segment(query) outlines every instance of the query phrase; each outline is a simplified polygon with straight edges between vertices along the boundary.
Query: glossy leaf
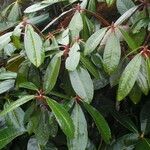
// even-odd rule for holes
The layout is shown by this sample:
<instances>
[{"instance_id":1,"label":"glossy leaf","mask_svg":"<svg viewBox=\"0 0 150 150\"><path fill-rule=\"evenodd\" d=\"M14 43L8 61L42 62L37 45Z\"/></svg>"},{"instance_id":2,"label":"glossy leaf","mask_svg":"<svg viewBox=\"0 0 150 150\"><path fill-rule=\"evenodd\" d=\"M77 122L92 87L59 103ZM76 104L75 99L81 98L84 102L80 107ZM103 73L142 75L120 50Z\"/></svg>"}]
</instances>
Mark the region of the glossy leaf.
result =
<instances>
[{"instance_id":1,"label":"glossy leaf","mask_svg":"<svg viewBox=\"0 0 150 150\"><path fill-rule=\"evenodd\" d=\"M42 10L43 9L49 6L58 2L64 1L66 0L44 0L44 1L36 3L32 5L25 9L24 13L31 13Z\"/></svg>"},{"instance_id":2,"label":"glossy leaf","mask_svg":"<svg viewBox=\"0 0 150 150\"><path fill-rule=\"evenodd\" d=\"M77 95L83 99L85 101L89 103L90 103L93 98L94 90L93 83L89 74L90 73L86 72L88 71L82 68L80 68L74 71L70 72L69 71L70 80L73 88Z\"/></svg>"},{"instance_id":3,"label":"glossy leaf","mask_svg":"<svg viewBox=\"0 0 150 150\"><path fill-rule=\"evenodd\" d=\"M12 111L18 107L24 104L33 99L34 99L35 96L33 95L29 95L25 96L11 103L7 108L0 112L0 116L3 116Z\"/></svg>"},{"instance_id":4,"label":"glossy leaf","mask_svg":"<svg viewBox=\"0 0 150 150\"><path fill-rule=\"evenodd\" d=\"M25 131L19 131L14 128L5 128L1 130L0 131L0 149L4 148L4 147L14 139L19 136L25 133L23 132Z\"/></svg>"},{"instance_id":5,"label":"glossy leaf","mask_svg":"<svg viewBox=\"0 0 150 150\"><path fill-rule=\"evenodd\" d=\"M137 79L137 83L141 90L145 95L148 95L149 89L148 79L146 67L146 63L143 57L141 66Z\"/></svg>"},{"instance_id":6,"label":"glossy leaf","mask_svg":"<svg viewBox=\"0 0 150 150\"><path fill-rule=\"evenodd\" d=\"M85 150L88 140L87 125L85 117L83 112L79 104L76 103L74 109L73 109L71 117L72 117L75 128L75 133L74 138L69 140L68 138L68 149L71 150Z\"/></svg>"},{"instance_id":7,"label":"glossy leaf","mask_svg":"<svg viewBox=\"0 0 150 150\"><path fill-rule=\"evenodd\" d=\"M119 83L118 91L117 96L117 100L120 101L124 99L129 93L134 85L137 79L139 71L140 71L141 64L142 58L141 54L137 54L129 63L126 67L121 76Z\"/></svg>"},{"instance_id":8,"label":"glossy leaf","mask_svg":"<svg viewBox=\"0 0 150 150\"><path fill-rule=\"evenodd\" d=\"M0 73L0 80L13 79L15 79L17 77L17 73L8 71Z\"/></svg>"},{"instance_id":9,"label":"glossy leaf","mask_svg":"<svg viewBox=\"0 0 150 150\"><path fill-rule=\"evenodd\" d=\"M101 112L98 112L95 108L88 104L84 102L84 104L83 102L84 106L89 113L92 117L101 135L103 139L106 143L109 143L110 141L111 136L111 132L109 127L105 119L100 113Z\"/></svg>"},{"instance_id":10,"label":"glossy leaf","mask_svg":"<svg viewBox=\"0 0 150 150\"><path fill-rule=\"evenodd\" d=\"M20 83L19 86L21 88L25 88L25 89L37 91L39 89L31 82L22 82L24 83Z\"/></svg>"},{"instance_id":11,"label":"glossy leaf","mask_svg":"<svg viewBox=\"0 0 150 150\"><path fill-rule=\"evenodd\" d=\"M107 28L103 28L97 31L89 37L89 38L86 42L84 52L85 55L87 55L94 51L98 45L99 45L103 38L107 30Z\"/></svg>"},{"instance_id":12,"label":"glossy leaf","mask_svg":"<svg viewBox=\"0 0 150 150\"><path fill-rule=\"evenodd\" d=\"M70 71L74 71L77 67L79 63L80 57L80 51L79 53L80 48L78 44L79 43L74 43L74 45L70 48L69 55L67 58L65 63L66 69Z\"/></svg>"},{"instance_id":13,"label":"glossy leaf","mask_svg":"<svg viewBox=\"0 0 150 150\"><path fill-rule=\"evenodd\" d=\"M70 116L66 110L61 105L55 101L47 97L46 96L46 100L49 106L52 110L52 111L54 114L58 123L63 131L69 139L73 138L74 136L74 125L72 119L71 120Z\"/></svg>"},{"instance_id":14,"label":"glossy leaf","mask_svg":"<svg viewBox=\"0 0 150 150\"><path fill-rule=\"evenodd\" d=\"M79 36L80 31L83 29L83 23L81 15L78 11L76 11L73 17L70 22L69 27L69 28L71 32L72 38L78 38Z\"/></svg>"},{"instance_id":15,"label":"glossy leaf","mask_svg":"<svg viewBox=\"0 0 150 150\"><path fill-rule=\"evenodd\" d=\"M127 11L119 18L118 19L115 23L115 25L120 25L121 24L126 20L137 10L139 6L135 6L131 8Z\"/></svg>"},{"instance_id":16,"label":"glossy leaf","mask_svg":"<svg viewBox=\"0 0 150 150\"><path fill-rule=\"evenodd\" d=\"M1 94L9 90L14 87L15 80L6 80L1 82L0 83L0 94Z\"/></svg>"},{"instance_id":17,"label":"glossy leaf","mask_svg":"<svg viewBox=\"0 0 150 150\"><path fill-rule=\"evenodd\" d=\"M11 40L10 36L11 37L12 36L12 32L9 32L5 34L1 36L0 37L0 50L2 50Z\"/></svg>"},{"instance_id":18,"label":"glossy leaf","mask_svg":"<svg viewBox=\"0 0 150 150\"><path fill-rule=\"evenodd\" d=\"M44 53L42 40L40 36L34 31L31 25L27 25L25 29L25 33L24 40L25 49L27 56L32 63L37 67L38 67L43 63L44 59Z\"/></svg>"},{"instance_id":19,"label":"glossy leaf","mask_svg":"<svg viewBox=\"0 0 150 150\"><path fill-rule=\"evenodd\" d=\"M105 46L103 57L104 68L108 74L112 74L116 69L118 66L120 59L121 53L121 49L120 42L115 32L112 32L108 38Z\"/></svg>"},{"instance_id":20,"label":"glossy leaf","mask_svg":"<svg viewBox=\"0 0 150 150\"><path fill-rule=\"evenodd\" d=\"M57 55L55 55L52 59L47 68L46 71L44 78L44 81L43 88L46 93L48 93L52 90L56 83L60 68L61 62L61 57Z\"/></svg>"}]
</instances>

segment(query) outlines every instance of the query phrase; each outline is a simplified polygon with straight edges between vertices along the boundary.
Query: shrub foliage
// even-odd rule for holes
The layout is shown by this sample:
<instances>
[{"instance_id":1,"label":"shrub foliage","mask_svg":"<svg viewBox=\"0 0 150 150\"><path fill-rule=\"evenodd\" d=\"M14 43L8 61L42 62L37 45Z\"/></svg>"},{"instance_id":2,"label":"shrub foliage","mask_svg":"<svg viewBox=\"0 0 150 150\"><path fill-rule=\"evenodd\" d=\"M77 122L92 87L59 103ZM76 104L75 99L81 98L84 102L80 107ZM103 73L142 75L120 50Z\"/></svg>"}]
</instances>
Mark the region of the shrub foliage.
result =
<instances>
[{"instance_id":1,"label":"shrub foliage","mask_svg":"<svg viewBox=\"0 0 150 150\"><path fill-rule=\"evenodd\" d=\"M53 0L33 1L17 0L15 1L7 1L1 2L0 13L0 97L0 149L55 150L59 149L82 150L150 150L150 103L148 94L150 89L150 30L150 4L149 0Z\"/></svg>"}]
</instances>

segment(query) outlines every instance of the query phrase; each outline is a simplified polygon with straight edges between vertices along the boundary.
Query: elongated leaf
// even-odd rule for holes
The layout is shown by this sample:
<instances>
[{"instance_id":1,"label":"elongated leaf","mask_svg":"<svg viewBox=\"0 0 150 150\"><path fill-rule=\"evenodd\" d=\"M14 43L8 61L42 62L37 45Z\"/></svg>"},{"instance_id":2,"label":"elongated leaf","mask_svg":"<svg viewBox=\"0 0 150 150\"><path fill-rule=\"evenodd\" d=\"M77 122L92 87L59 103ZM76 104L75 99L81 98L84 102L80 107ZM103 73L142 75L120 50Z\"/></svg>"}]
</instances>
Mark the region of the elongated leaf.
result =
<instances>
[{"instance_id":1,"label":"elongated leaf","mask_svg":"<svg viewBox=\"0 0 150 150\"><path fill-rule=\"evenodd\" d=\"M17 73L8 71L6 72L4 72L0 73L0 80L13 79L15 79L17 77Z\"/></svg>"},{"instance_id":2,"label":"elongated leaf","mask_svg":"<svg viewBox=\"0 0 150 150\"><path fill-rule=\"evenodd\" d=\"M49 64L47 68L46 73L44 77L44 81L43 88L44 89L46 93L48 93L52 90L56 83L60 68L61 62L61 57L57 55L55 55Z\"/></svg>"},{"instance_id":3,"label":"elongated leaf","mask_svg":"<svg viewBox=\"0 0 150 150\"><path fill-rule=\"evenodd\" d=\"M24 13L32 13L43 9L49 6L58 2L64 1L66 0L51 0L47 1L49 0L44 0L44 1L34 4L25 9Z\"/></svg>"},{"instance_id":4,"label":"elongated leaf","mask_svg":"<svg viewBox=\"0 0 150 150\"><path fill-rule=\"evenodd\" d=\"M88 71L82 68L78 68L80 69L70 72L69 71L70 80L73 88L77 95L83 99L87 102L90 103L93 98L93 97L94 90L93 83L89 74L90 73L86 72Z\"/></svg>"},{"instance_id":5,"label":"elongated leaf","mask_svg":"<svg viewBox=\"0 0 150 150\"><path fill-rule=\"evenodd\" d=\"M87 125L85 117L83 112L79 104L76 103L71 116L72 117L75 128L75 134L73 139L68 139L68 149L71 150L85 150L88 140Z\"/></svg>"},{"instance_id":6,"label":"elongated leaf","mask_svg":"<svg viewBox=\"0 0 150 150\"><path fill-rule=\"evenodd\" d=\"M126 67L122 74L119 82L119 86L117 96L117 100L120 101L124 99L129 93L134 85L137 79L139 71L140 71L142 57L141 54L137 54L129 63Z\"/></svg>"},{"instance_id":7,"label":"elongated leaf","mask_svg":"<svg viewBox=\"0 0 150 150\"><path fill-rule=\"evenodd\" d=\"M90 37L87 41L85 45L84 54L87 55L94 51L98 45L99 45L105 34L107 30L107 28L103 28L97 31L92 35Z\"/></svg>"},{"instance_id":8,"label":"elongated leaf","mask_svg":"<svg viewBox=\"0 0 150 150\"><path fill-rule=\"evenodd\" d=\"M76 11L73 17L70 22L69 27L69 28L71 32L72 38L78 38L79 36L80 31L83 29L83 23L81 15L79 12L80 11Z\"/></svg>"},{"instance_id":9,"label":"elongated leaf","mask_svg":"<svg viewBox=\"0 0 150 150\"><path fill-rule=\"evenodd\" d=\"M121 49L120 42L115 32L112 32L108 38L106 44L104 52L103 57L104 68L108 74L112 74L116 69L118 66L120 59L121 53Z\"/></svg>"},{"instance_id":10,"label":"elongated leaf","mask_svg":"<svg viewBox=\"0 0 150 150\"><path fill-rule=\"evenodd\" d=\"M89 59L85 57L81 54L81 61L88 71L97 79L99 78L99 73L97 69L94 65Z\"/></svg>"},{"instance_id":11,"label":"elongated leaf","mask_svg":"<svg viewBox=\"0 0 150 150\"><path fill-rule=\"evenodd\" d=\"M150 131L150 108L149 110L150 106L150 102L147 102L143 107L140 114L141 129L141 130L144 134L148 134Z\"/></svg>"},{"instance_id":12,"label":"elongated leaf","mask_svg":"<svg viewBox=\"0 0 150 150\"><path fill-rule=\"evenodd\" d=\"M122 15L115 23L115 25L120 25L121 24L127 19L136 11L139 6L135 6L131 8Z\"/></svg>"},{"instance_id":13,"label":"elongated leaf","mask_svg":"<svg viewBox=\"0 0 150 150\"><path fill-rule=\"evenodd\" d=\"M149 89L148 78L147 74L148 76L146 68L146 63L144 58L143 57L141 66L137 79L137 83L141 90L145 95L148 95Z\"/></svg>"},{"instance_id":14,"label":"elongated leaf","mask_svg":"<svg viewBox=\"0 0 150 150\"><path fill-rule=\"evenodd\" d=\"M9 32L5 34L1 36L0 37L0 50L2 50L11 40L10 36L11 37L12 36L12 32Z\"/></svg>"},{"instance_id":15,"label":"elongated leaf","mask_svg":"<svg viewBox=\"0 0 150 150\"><path fill-rule=\"evenodd\" d=\"M39 89L31 82L22 82L24 83L20 83L19 86L21 88L23 88L36 91Z\"/></svg>"},{"instance_id":16,"label":"elongated leaf","mask_svg":"<svg viewBox=\"0 0 150 150\"><path fill-rule=\"evenodd\" d=\"M80 48L78 44L79 43L75 43L70 49L69 53L69 57L67 58L65 63L66 69L68 69L70 71L74 71L78 65L79 64L80 56L80 52L77 51L81 49Z\"/></svg>"},{"instance_id":17,"label":"elongated leaf","mask_svg":"<svg viewBox=\"0 0 150 150\"><path fill-rule=\"evenodd\" d=\"M88 104L84 102L84 104L83 102L84 106L89 113L92 117L101 135L103 139L106 143L109 143L110 141L111 136L111 132L109 127L105 119L100 113L101 112L98 112L95 108Z\"/></svg>"},{"instance_id":18,"label":"elongated leaf","mask_svg":"<svg viewBox=\"0 0 150 150\"><path fill-rule=\"evenodd\" d=\"M34 31L31 25L27 25L25 29L25 33L24 40L25 49L27 56L32 63L37 67L39 67L42 63L44 59L44 53L42 45L43 46L42 40L39 35L35 32Z\"/></svg>"},{"instance_id":19,"label":"elongated leaf","mask_svg":"<svg viewBox=\"0 0 150 150\"><path fill-rule=\"evenodd\" d=\"M21 10L19 5L17 1L16 1L10 11L9 16L8 14L8 19L10 22L14 22L18 20L19 20L19 18L21 14Z\"/></svg>"},{"instance_id":20,"label":"elongated leaf","mask_svg":"<svg viewBox=\"0 0 150 150\"><path fill-rule=\"evenodd\" d=\"M27 95L13 102L5 109L1 112L0 111L0 116L3 116L8 113L12 111L18 107L24 104L33 99L34 99L35 96L33 95Z\"/></svg>"},{"instance_id":21,"label":"elongated leaf","mask_svg":"<svg viewBox=\"0 0 150 150\"><path fill-rule=\"evenodd\" d=\"M49 106L52 110L52 111L54 114L57 120L57 121L61 128L68 138L70 138L70 139L74 137L74 125L72 119L71 119L69 114L68 113L60 104L53 100L47 97L46 96L46 100Z\"/></svg>"},{"instance_id":22,"label":"elongated leaf","mask_svg":"<svg viewBox=\"0 0 150 150\"><path fill-rule=\"evenodd\" d=\"M117 8L120 14L122 15L131 8L135 6L135 5L132 0L117 0L117 4L116 2L117 6Z\"/></svg>"},{"instance_id":23,"label":"elongated leaf","mask_svg":"<svg viewBox=\"0 0 150 150\"><path fill-rule=\"evenodd\" d=\"M0 82L0 94L1 94L9 90L13 87L14 87L15 80L7 80Z\"/></svg>"},{"instance_id":24,"label":"elongated leaf","mask_svg":"<svg viewBox=\"0 0 150 150\"><path fill-rule=\"evenodd\" d=\"M67 14L73 10L74 9L70 9L70 10L64 12L59 15L61 16L56 17L56 18L46 25L46 27L41 31L44 32L46 30L57 21L63 16Z\"/></svg>"},{"instance_id":25,"label":"elongated leaf","mask_svg":"<svg viewBox=\"0 0 150 150\"><path fill-rule=\"evenodd\" d=\"M12 127L8 128L5 128L1 130L0 131L0 149L4 148L4 147L14 139L19 136L25 133L23 132L25 131L19 131L16 129Z\"/></svg>"}]
</instances>

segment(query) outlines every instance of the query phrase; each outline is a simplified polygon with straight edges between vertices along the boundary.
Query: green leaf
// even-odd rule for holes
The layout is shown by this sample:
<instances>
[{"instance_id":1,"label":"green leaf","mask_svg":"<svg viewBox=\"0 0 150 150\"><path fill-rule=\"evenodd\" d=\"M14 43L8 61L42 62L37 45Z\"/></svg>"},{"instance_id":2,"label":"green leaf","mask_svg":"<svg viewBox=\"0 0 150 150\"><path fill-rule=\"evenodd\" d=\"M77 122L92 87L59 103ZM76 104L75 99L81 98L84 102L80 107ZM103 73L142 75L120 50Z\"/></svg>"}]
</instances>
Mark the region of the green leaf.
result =
<instances>
[{"instance_id":1,"label":"green leaf","mask_svg":"<svg viewBox=\"0 0 150 150\"><path fill-rule=\"evenodd\" d=\"M148 79L146 67L146 63L144 58L142 58L142 62L141 66L137 79L137 83L141 90L145 95L148 95L149 89Z\"/></svg>"},{"instance_id":2,"label":"green leaf","mask_svg":"<svg viewBox=\"0 0 150 150\"><path fill-rule=\"evenodd\" d=\"M22 131L26 131L25 127L24 126L24 118L25 114L23 110L19 107L10 112L5 115L5 120L8 127L12 127L18 130L19 132L19 130ZM10 103L11 105L10 101L6 103L5 102L4 109L8 109L6 108L9 107Z\"/></svg>"},{"instance_id":3,"label":"green leaf","mask_svg":"<svg viewBox=\"0 0 150 150\"><path fill-rule=\"evenodd\" d=\"M60 104L53 100L47 97L46 96L46 100L49 106L52 110L52 112L53 112L55 116L57 121L61 128L68 138L73 138L74 136L74 125L72 119L71 119L69 114L68 113Z\"/></svg>"},{"instance_id":4,"label":"green leaf","mask_svg":"<svg viewBox=\"0 0 150 150\"><path fill-rule=\"evenodd\" d=\"M77 103L76 102L74 109L73 109L71 117L72 117L75 128L75 134L73 139L68 139L68 149L71 150L85 150L88 140L87 125L87 123L83 112L79 104Z\"/></svg>"},{"instance_id":5,"label":"green leaf","mask_svg":"<svg viewBox=\"0 0 150 150\"><path fill-rule=\"evenodd\" d=\"M18 19L19 21L19 19L21 15L21 10L19 5L17 1L16 1L12 7L8 16L8 20L11 22L16 22Z\"/></svg>"},{"instance_id":6,"label":"green leaf","mask_svg":"<svg viewBox=\"0 0 150 150\"><path fill-rule=\"evenodd\" d=\"M128 45L131 50L134 50L138 48L138 45L134 39L129 35L127 31L126 32L123 28L119 28L119 29L121 32L125 41L126 41Z\"/></svg>"},{"instance_id":7,"label":"green leaf","mask_svg":"<svg viewBox=\"0 0 150 150\"><path fill-rule=\"evenodd\" d=\"M35 98L35 96L33 95L27 95L13 102L5 109L1 112L0 111L0 116L3 116L12 111L18 107L22 105Z\"/></svg>"},{"instance_id":8,"label":"green leaf","mask_svg":"<svg viewBox=\"0 0 150 150\"><path fill-rule=\"evenodd\" d=\"M97 69L90 60L90 59L87 58L81 54L81 59L80 59L82 63L91 74L97 79L99 78L99 73Z\"/></svg>"},{"instance_id":9,"label":"green leaf","mask_svg":"<svg viewBox=\"0 0 150 150\"><path fill-rule=\"evenodd\" d=\"M39 89L31 82L22 82L24 83L20 83L19 86L21 88L23 88L36 91Z\"/></svg>"},{"instance_id":10,"label":"green leaf","mask_svg":"<svg viewBox=\"0 0 150 150\"><path fill-rule=\"evenodd\" d=\"M0 94L1 94L9 90L14 87L15 80L6 80L1 82L0 83Z\"/></svg>"},{"instance_id":11,"label":"green leaf","mask_svg":"<svg viewBox=\"0 0 150 150\"><path fill-rule=\"evenodd\" d=\"M143 134L148 134L150 131L150 102L147 102L143 107L140 114L141 129L141 130Z\"/></svg>"},{"instance_id":12,"label":"green leaf","mask_svg":"<svg viewBox=\"0 0 150 150\"><path fill-rule=\"evenodd\" d=\"M89 103L90 103L93 98L94 90L93 83L89 74L87 71L87 70L84 69L80 67L80 68L74 71L70 72L69 73L70 80L73 88L77 95L83 99L85 101Z\"/></svg>"},{"instance_id":13,"label":"green leaf","mask_svg":"<svg viewBox=\"0 0 150 150\"><path fill-rule=\"evenodd\" d=\"M79 44L76 42L77 43L73 43L75 44L70 48L69 55L66 60L65 65L67 70L72 71L74 71L77 67L79 63L80 57L80 52L77 51L80 50Z\"/></svg>"},{"instance_id":14,"label":"green leaf","mask_svg":"<svg viewBox=\"0 0 150 150\"><path fill-rule=\"evenodd\" d=\"M135 6L131 8L127 11L120 17L119 17L115 23L115 25L120 25L121 24L126 20L137 10L139 6Z\"/></svg>"},{"instance_id":15,"label":"green leaf","mask_svg":"<svg viewBox=\"0 0 150 150\"><path fill-rule=\"evenodd\" d=\"M17 77L17 73L9 71L4 72L0 73L0 80L13 79L15 79Z\"/></svg>"},{"instance_id":16,"label":"green leaf","mask_svg":"<svg viewBox=\"0 0 150 150\"><path fill-rule=\"evenodd\" d=\"M133 87L137 79L139 71L140 71L141 64L142 58L141 54L137 54L129 63L126 67L122 74L119 82L119 86L117 96L117 100L120 101L124 99L129 93Z\"/></svg>"},{"instance_id":17,"label":"green leaf","mask_svg":"<svg viewBox=\"0 0 150 150\"><path fill-rule=\"evenodd\" d=\"M73 39L76 38L78 38L81 30L83 29L83 23L81 15L79 12L80 11L76 11L73 17L70 22L69 26L70 32L71 30L71 35Z\"/></svg>"},{"instance_id":18,"label":"green leaf","mask_svg":"<svg viewBox=\"0 0 150 150\"><path fill-rule=\"evenodd\" d=\"M116 2L117 6L117 8L120 14L122 15L131 8L135 6L135 5L132 0L117 0L117 4Z\"/></svg>"},{"instance_id":19,"label":"green leaf","mask_svg":"<svg viewBox=\"0 0 150 150\"><path fill-rule=\"evenodd\" d=\"M27 56L32 63L37 67L38 67L42 64L44 60L44 56L43 43L41 37L35 32L34 31L31 25L27 25L25 29L25 33L24 40L25 49Z\"/></svg>"},{"instance_id":20,"label":"green leaf","mask_svg":"<svg viewBox=\"0 0 150 150\"><path fill-rule=\"evenodd\" d=\"M135 150L150 150L150 139L142 138L144 139L140 139L136 146L135 145Z\"/></svg>"},{"instance_id":21,"label":"green leaf","mask_svg":"<svg viewBox=\"0 0 150 150\"><path fill-rule=\"evenodd\" d=\"M41 2L39 2L37 3L32 5L25 9L24 13L31 13L42 10L43 9L49 6L58 2L66 1L64 0L45 0Z\"/></svg>"},{"instance_id":22,"label":"green leaf","mask_svg":"<svg viewBox=\"0 0 150 150\"><path fill-rule=\"evenodd\" d=\"M120 59L121 53L121 49L120 42L115 32L112 32L108 38L106 42L106 45L104 51L103 58L104 68L109 75L113 73L116 69L118 66Z\"/></svg>"},{"instance_id":23,"label":"green leaf","mask_svg":"<svg viewBox=\"0 0 150 150\"><path fill-rule=\"evenodd\" d=\"M84 102L84 104L83 102L84 106L89 113L92 117L101 135L103 139L106 143L109 143L110 141L111 136L111 132L109 127L108 124L105 119L100 113L100 112L95 109L95 108L88 104Z\"/></svg>"},{"instance_id":24,"label":"green leaf","mask_svg":"<svg viewBox=\"0 0 150 150\"><path fill-rule=\"evenodd\" d=\"M19 131L16 129L12 127L8 127L10 128L5 128L1 130L0 131L0 149L4 148L4 147L14 139L19 136L25 133L23 132L25 131Z\"/></svg>"},{"instance_id":25,"label":"green leaf","mask_svg":"<svg viewBox=\"0 0 150 150\"><path fill-rule=\"evenodd\" d=\"M57 55L55 55L52 59L47 68L46 71L44 78L43 88L46 93L48 93L52 90L56 83L59 73L61 62L61 57Z\"/></svg>"},{"instance_id":26,"label":"green leaf","mask_svg":"<svg viewBox=\"0 0 150 150\"><path fill-rule=\"evenodd\" d=\"M84 52L85 55L87 55L94 51L98 45L99 45L103 38L107 30L107 28L103 28L97 31L89 37L89 38L86 42Z\"/></svg>"},{"instance_id":27,"label":"green leaf","mask_svg":"<svg viewBox=\"0 0 150 150\"><path fill-rule=\"evenodd\" d=\"M1 36L0 37L0 50L2 50L11 40L10 36L11 37L12 36L12 32L9 32L5 34Z\"/></svg>"}]
</instances>

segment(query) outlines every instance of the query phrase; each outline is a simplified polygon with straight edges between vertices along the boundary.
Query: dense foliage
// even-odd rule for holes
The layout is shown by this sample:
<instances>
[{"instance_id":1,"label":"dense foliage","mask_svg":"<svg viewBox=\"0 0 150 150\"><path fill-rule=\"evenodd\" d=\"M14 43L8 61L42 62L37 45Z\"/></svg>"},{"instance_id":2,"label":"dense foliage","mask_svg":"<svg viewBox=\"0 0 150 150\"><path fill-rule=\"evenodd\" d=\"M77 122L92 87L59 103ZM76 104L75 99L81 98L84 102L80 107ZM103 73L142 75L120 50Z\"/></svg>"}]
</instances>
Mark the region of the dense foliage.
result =
<instances>
[{"instance_id":1,"label":"dense foliage","mask_svg":"<svg viewBox=\"0 0 150 150\"><path fill-rule=\"evenodd\" d=\"M11 1L7 0L0 2L0 103L0 149L13 150L68 150L150 150L150 103L149 99L150 81L150 6L149 0L44 0L40 1L24 0Z\"/></svg>"}]
</instances>

